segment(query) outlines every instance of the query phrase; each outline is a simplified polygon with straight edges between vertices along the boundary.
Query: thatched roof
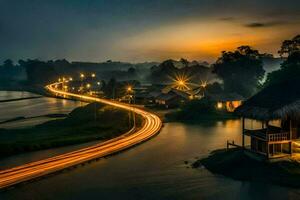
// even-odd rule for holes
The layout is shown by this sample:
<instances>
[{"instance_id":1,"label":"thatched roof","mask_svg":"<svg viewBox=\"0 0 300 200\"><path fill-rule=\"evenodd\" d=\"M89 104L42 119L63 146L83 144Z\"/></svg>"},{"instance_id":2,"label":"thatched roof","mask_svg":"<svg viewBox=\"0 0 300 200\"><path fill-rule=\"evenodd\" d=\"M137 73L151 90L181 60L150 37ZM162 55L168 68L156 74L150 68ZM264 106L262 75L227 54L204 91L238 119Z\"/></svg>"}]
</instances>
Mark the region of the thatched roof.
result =
<instances>
[{"instance_id":1,"label":"thatched roof","mask_svg":"<svg viewBox=\"0 0 300 200\"><path fill-rule=\"evenodd\" d=\"M189 95L186 93L182 91L175 89L171 89L170 91L166 93L161 93L158 97L157 95L156 99L161 100L169 100L173 98L178 97L178 96L185 99L189 99Z\"/></svg>"},{"instance_id":2,"label":"thatched roof","mask_svg":"<svg viewBox=\"0 0 300 200\"><path fill-rule=\"evenodd\" d=\"M243 101L244 99L245 98L240 95L236 93L227 93L213 94L207 93L206 96L211 99L215 101L225 102L228 101Z\"/></svg>"},{"instance_id":3,"label":"thatched roof","mask_svg":"<svg viewBox=\"0 0 300 200\"><path fill-rule=\"evenodd\" d=\"M290 80L277 84L271 85L265 88L245 102L242 106L238 107L235 111L238 115L248 118L262 120L284 119L289 116L294 117L300 117L300 80L295 80Z\"/></svg>"}]
</instances>

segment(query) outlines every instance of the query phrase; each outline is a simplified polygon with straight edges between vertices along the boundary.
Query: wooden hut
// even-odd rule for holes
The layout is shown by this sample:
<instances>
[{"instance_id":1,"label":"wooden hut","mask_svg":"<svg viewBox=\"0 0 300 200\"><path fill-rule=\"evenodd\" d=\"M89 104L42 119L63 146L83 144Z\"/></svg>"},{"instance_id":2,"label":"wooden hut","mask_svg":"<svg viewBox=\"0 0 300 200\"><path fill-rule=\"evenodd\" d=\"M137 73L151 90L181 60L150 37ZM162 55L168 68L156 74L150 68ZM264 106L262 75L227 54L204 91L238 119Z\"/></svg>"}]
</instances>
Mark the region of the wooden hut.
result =
<instances>
[{"instance_id":1,"label":"wooden hut","mask_svg":"<svg viewBox=\"0 0 300 200\"><path fill-rule=\"evenodd\" d=\"M186 93L182 91L175 89L171 89L171 90L163 92L158 96L157 96L155 100L156 104L163 106L166 108L172 108L176 107L185 102L188 100L189 100L189 94Z\"/></svg>"},{"instance_id":2,"label":"wooden hut","mask_svg":"<svg viewBox=\"0 0 300 200\"><path fill-rule=\"evenodd\" d=\"M234 112L242 117L242 146L245 147L245 136L250 136L250 150L265 156L268 158L272 158L292 155L298 145L297 141L300 137L300 80L289 80L278 84L270 85L245 102L242 106L238 107ZM245 128L245 118L257 120L261 123L261 129L251 130ZM279 125L275 126L269 123L273 120L277 120Z\"/></svg>"},{"instance_id":3,"label":"wooden hut","mask_svg":"<svg viewBox=\"0 0 300 200\"><path fill-rule=\"evenodd\" d=\"M209 98L215 102L215 107L219 110L224 110L228 112L234 112L236 108L240 106L244 100L244 99L241 95L234 93L229 93L213 94L209 94L208 92L207 97Z\"/></svg>"}]
</instances>

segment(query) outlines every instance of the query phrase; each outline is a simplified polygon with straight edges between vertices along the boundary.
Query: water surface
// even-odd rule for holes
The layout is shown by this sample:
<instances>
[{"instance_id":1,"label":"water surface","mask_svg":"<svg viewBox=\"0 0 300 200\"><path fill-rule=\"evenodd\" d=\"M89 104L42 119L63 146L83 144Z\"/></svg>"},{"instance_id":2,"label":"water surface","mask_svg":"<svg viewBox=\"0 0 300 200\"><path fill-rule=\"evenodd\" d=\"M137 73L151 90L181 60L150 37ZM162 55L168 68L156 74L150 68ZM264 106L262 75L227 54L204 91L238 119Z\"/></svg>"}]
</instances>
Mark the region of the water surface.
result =
<instances>
[{"instance_id":1,"label":"water surface","mask_svg":"<svg viewBox=\"0 0 300 200\"><path fill-rule=\"evenodd\" d=\"M68 113L75 108L85 104L75 101L62 99L58 99L49 97L44 97L36 99L29 99L17 101L8 102L4 102L0 103L0 122L3 121L18 117L31 117L49 114L55 114L57 113L64 114ZM0 91L0 99L4 100L5 99L11 99L32 96L38 96L35 94L26 92L12 91ZM25 124L32 125L39 123L38 119L33 119L33 121L31 122L27 120ZM39 122L44 122L46 118L41 118ZM1 129L1 124L0 127Z\"/></svg>"},{"instance_id":2,"label":"water surface","mask_svg":"<svg viewBox=\"0 0 300 200\"><path fill-rule=\"evenodd\" d=\"M229 120L224 122L206 123L194 125L190 125L179 123L166 123L160 134L148 141L126 151L108 158L93 162L69 171L63 172L57 175L48 177L41 180L26 184L0 194L0 199L118 199L220 199L224 200L229 199L300 199L300 191L298 190L260 183L254 183L235 181L221 176L215 175L203 168L197 169L193 169L183 163L186 161L193 162L195 158L207 156L210 151L220 148L224 148L227 139L234 139L238 144L241 140L240 131L241 125L239 120ZM37 154L26 154L33 159L38 155L49 154L49 150L42 151Z\"/></svg>"}]
</instances>

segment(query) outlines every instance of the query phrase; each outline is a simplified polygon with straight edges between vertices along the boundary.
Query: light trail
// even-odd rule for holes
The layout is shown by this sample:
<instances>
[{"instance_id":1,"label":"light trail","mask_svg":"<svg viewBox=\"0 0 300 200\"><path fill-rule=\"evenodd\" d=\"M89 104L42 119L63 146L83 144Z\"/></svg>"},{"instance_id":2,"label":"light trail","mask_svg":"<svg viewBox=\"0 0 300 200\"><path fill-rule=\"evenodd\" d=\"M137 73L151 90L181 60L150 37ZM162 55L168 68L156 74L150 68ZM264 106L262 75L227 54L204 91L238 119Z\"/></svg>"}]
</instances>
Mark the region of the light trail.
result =
<instances>
[{"instance_id":1,"label":"light trail","mask_svg":"<svg viewBox=\"0 0 300 200\"><path fill-rule=\"evenodd\" d=\"M130 105L105 99L71 93L56 89L56 87L60 82L47 85L46 89L52 93L65 96L93 102L97 102L113 106L130 111L142 116L144 120L143 126L138 130L130 130L129 132L118 137L92 146L60 155L34 162L12 168L0 171L0 189L2 189L26 181L65 169L66 168L98 158L113 154L133 146L147 140L157 134L160 130L162 126L162 123L159 117L153 114L139 108L135 108Z\"/></svg>"}]
</instances>

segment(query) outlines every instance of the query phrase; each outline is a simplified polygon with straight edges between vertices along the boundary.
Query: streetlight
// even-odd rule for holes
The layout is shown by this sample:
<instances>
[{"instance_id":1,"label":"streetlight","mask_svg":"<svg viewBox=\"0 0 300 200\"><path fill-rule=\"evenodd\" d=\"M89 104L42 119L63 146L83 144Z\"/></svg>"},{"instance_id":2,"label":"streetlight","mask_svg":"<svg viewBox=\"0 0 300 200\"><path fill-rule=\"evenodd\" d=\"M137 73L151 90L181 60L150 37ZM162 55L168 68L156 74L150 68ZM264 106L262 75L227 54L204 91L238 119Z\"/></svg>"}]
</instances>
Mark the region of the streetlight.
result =
<instances>
[{"instance_id":1,"label":"streetlight","mask_svg":"<svg viewBox=\"0 0 300 200\"><path fill-rule=\"evenodd\" d=\"M97 76L95 75L97 74L93 73L91 75L93 78Z\"/></svg>"},{"instance_id":2,"label":"streetlight","mask_svg":"<svg viewBox=\"0 0 300 200\"><path fill-rule=\"evenodd\" d=\"M66 84L64 87L65 91L67 91L68 87Z\"/></svg>"},{"instance_id":3,"label":"streetlight","mask_svg":"<svg viewBox=\"0 0 300 200\"><path fill-rule=\"evenodd\" d=\"M69 81L72 81L74 79L71 77L70 76Z\"/></svg>"},{"instance_id":4,"label":"streetlight","mask_svg":"<svg viewBox=\"0 0 300 200\"><path fill-rule=\"evenodd\" d=\"M185 79L178 79L177 81L176 79L175 85L176 83L176 88L180 90L183 90L188 89L187 83Z\"/></svg>"},{"instance_id":5,"label":"streetlight","mask_svg":"<svg viewBox=\"0 0 300 200\"><path fill-rule=\"evenodd\" d=\"M184 86L185 84L186 83L182 80L179 80L178 83L179 86Z\"/></svg>"},{"instance_id":6,"label":"streetlight","mask_svg":"<svg viewBox=\"0 0 300 200\"><path fill-rule=\"evenodd\" d=\"M91 87L91 84L88 83L86 86L88 89Z\"/></svg>"},{"instance_id":7,"label":"streetlight","mask_svg":"<svg viewBox=\"0 0 300 200\"><path fill-rule=\"evenodd\" d=\"M132 101L132 104L135 104L135 100L134 91L132 87L133 86L129 86L128 85L127 90L129 97L129 105ZM133 121L134 126L135 128L136 121L135 117L134 106L132 109ZM130 95L131 94L133 95Z\"/></svg>"},{"instance_id":8,"label":"streetlight","mask_svg":"<svg viewBox=\"0 0 300 200\"><path fill-rule=\"evenodd\" d=\"M128 86L127 89L128 92L132 92L132 87L130 86Z\"/></svg>"},{"instance_id":9,"label":"streetlight","mask_svg":"<svg viewBox=\"0 0 300 200\"><path fill-rule=\"evenodd\" d=\"M200 88L201 86L203 89L203 96L202 94L203 98L205 94L205 89L207 86L207 81L203 81L201 80Z\"/></svg>"},{"instance_id":10,"label":"streetlight","mask_svg":"<svg viewBox=\"0 0 300 200\"><path fill-rule=\"evenodd\" d=\"M83 88L83 78L86 76L82 73L80 73L80 76L81 84L80 88Z\"/></svg>"},{"instance_id":11,"label":"streetlight","mask_svg":"<svg viewBox=\"0 0 300 200\"><path fill-rule=\"evenodd\" d=\"M190 79L190 77L184 74L184 73L182 74L177 74L172 78L171 76L171 80L173 81L172 87L182 91L189 90L190 90L189 86L188 86Z\"/></svg>"}]
</instances>

